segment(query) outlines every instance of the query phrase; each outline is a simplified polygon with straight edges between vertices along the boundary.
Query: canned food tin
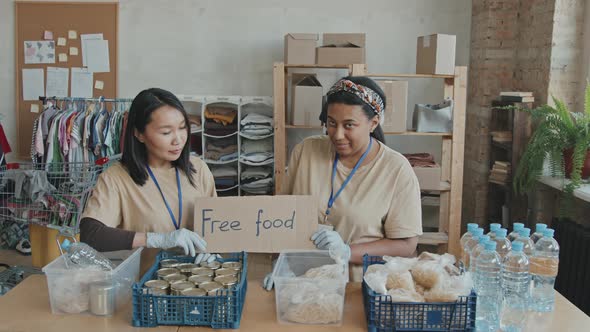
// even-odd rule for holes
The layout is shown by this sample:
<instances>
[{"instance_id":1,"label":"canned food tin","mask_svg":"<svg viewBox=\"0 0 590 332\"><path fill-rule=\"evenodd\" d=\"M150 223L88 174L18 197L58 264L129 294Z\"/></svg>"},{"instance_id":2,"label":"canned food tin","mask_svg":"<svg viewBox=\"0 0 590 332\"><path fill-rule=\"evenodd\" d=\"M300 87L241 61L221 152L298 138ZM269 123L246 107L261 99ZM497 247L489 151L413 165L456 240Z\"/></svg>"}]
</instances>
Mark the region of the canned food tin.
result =
<instances>
[{"instance_id":1,"label":"canned food tin","mask_svg":"<svg viewBox=\"0 0 590 332\"><path fill-rule=\"evenodd\" d=\"M215 296L217 291L223 288L223 286L217 282L213 281L211 282L207 282L200 285L198 287L206 291L208 296Z\"/></svg>"},{"instance_id":2,"label":"canned food tin","mask_svg":"<svg viewBox=\"0 0 590 332\"><path fill-rule=\"evenodd\" d=\"M152 295L166 295L168 294L168 290L169 284L167 281L163 280L151 280L146 282L144 286L150 290Z\"/></svg>"},{"instance_id":3,"label":"canned food tin","mask_svg":"<svg viewBox=\"0 0 590 332\"><path fill-rule=\"evenodd\" d=\"M186 275L187 277L191 275L191 270L199 266L195 265L197 264L186 263L184 264L179 264L177 267L178 270L180 270L180 273Z\"/></svg>"},{"instance_id":4,"label":"canned food tin","mask_svg":"<svg viewBox=\"0 0 590 332\"><path fill-rule=\"evenodd\" d=\"M164 277L168 275L180 273L179 272L176 268L163 268L158 270L157 269L156 275L157 273L157 278L161 280L164 280Z\"/></svg>"},{"instance_id":5,"label":"canned food tin","mask_svg":"<svg viewBox=\"0 0 590 332\"><path fill-rule=\"evenodd\" d=\"M170 285L171 293L171 295L180 295L183 290L194 288L195 286L192 282L184 281L180 281Z\"/></svg>"},{"instance_id":6,"label":"canned food tin","mask_svg":"<svg viewBox=\"0 0 590 332\"><path fill-rule=\"evenodd\" d=\"M186 276L179 273L175 273L175 274L168 275L164 277L164 280L168 281L170 284L181 281L186 281L187 279L187 277Z\"/></svg>"},{"instance_id":7,"label":"canned food tin","mask_svg":"<svg viewBox=\"0 0 590 332\"><path fill-rule=\"evenodd\" d=\"M198 267L191 270L192 275L203 275L211 277L213 277L215 273L214 270L204 267Z\"/></svg>"},{"instance_id":8,"label":"canned food tin","mask_svg":"<svg viewBox=\"0 0 590 332\"><path fill-rule=\"evenodd\" d=\"M237 284L238 280L236 276L232 276L228 275L229 276L219 276L214 278L214 281L220 283L224 288L228 289Z\"/></svg>"},{"instance_id":9,"label":"canned food tin","mask_svg":"<svg viewBox=\"0 0 590 332\"><path fill-rule=\"evenodd\" d=\"M201 262L200 265L201 267L205 267L213 270L217 270L217 269L221 268L221 263L217 261L208 262L204 261L206 262Z\"/></svg>"},{"instance_id":10,"label":"canned food tin","mask_svg":"<svg viewBox=\"0 0 590 332\"><path fill-rule=\"evenodd\" d=\"M160 268L175 268L180 264L179 261L178 261L174 259L165 259L160 262Z\"/></svg>"},{"instance_id":11,"label":"canned food tin","mask_svg":"<svg viewBox=\"0 0 590 332\"><path fill-rule=\"evenodd\" d=\"M231 269L235 270L240 271L242 267L242 264L239 262L233 261L229 261L231 262L226 262L222 264L222 268Z\"/></svg>"},{"instance_id":12,"label":"canned food tin","mask_svg":"<svg viewBox=\"0 0 590 332\"><path fill-rule=\"evenodd\" d=\"M194 275L190 277L189 276L188 281L192 282L197 286L205 282L209 282L213 280L212 279L210 276L204 275Z\"/></svg>"},{"instance_id":13,"label":"canned food tin","mask_svg":"<svg viewBox=\"0 0 590 332\"><path fill-rule=\"evenodd\" d=\"M227 268L222 268L215 271L215 273L216 276L226 276L230 275L237 276L239 271Z\"/></svg>"},{"instance_id":14,"label":"canned food tin","mask_svg":"<svg viewBox=\"0 0 590 332\"><path fill-rule=\"evenodd\" d=\"M189 288L191 289L186 289L182 291L181 290L181 295L188 296L206 296L207 294L205 290L198 288Z\"/></svg>"}]
</instances>

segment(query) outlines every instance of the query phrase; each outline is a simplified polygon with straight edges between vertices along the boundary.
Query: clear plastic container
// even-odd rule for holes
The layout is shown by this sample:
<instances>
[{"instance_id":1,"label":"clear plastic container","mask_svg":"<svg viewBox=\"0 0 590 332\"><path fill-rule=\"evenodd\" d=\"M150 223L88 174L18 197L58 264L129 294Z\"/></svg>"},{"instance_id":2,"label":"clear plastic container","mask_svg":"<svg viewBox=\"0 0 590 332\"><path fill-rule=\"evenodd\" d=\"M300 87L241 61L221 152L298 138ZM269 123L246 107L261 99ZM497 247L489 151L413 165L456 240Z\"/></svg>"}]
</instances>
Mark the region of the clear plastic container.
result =
<instances>
[{"instance_id":1,"label":"clear plastic container","mask_svg":"<svg viewBox=\"0 0 590 332\"><path fill-rule=\"evenodd\" d=\"M279 323L290 324L335 325L341 325L344 303L346 284L348 280L348 263L342 263L337 269L338 273L328 277L318 277L312 278L304 277L305 273L311 269L327 265L337 264L327 251L313 250L290 250L281 252L273 271L273 277L275 288L277 319Z\"/></svg>"},{"instance_id":2,"label":"clear plastic container","mask_svg":"<svg viewBox=\"0 0 590 332\"><path fill-rule=\"evenodd\" d=\"M52 314L76 314L89 312L90 306L90 286L97 283L112 282L115 287L116 309L128 302L131 298L132 285L138 278L139 274L140 260L142 248L138 248L133 251L123 251L104 253L116 266L113 271L105 271L97 267L82 267L72 264L64 254L41 269L46 275Z\"/></svg>"}]
</instances>

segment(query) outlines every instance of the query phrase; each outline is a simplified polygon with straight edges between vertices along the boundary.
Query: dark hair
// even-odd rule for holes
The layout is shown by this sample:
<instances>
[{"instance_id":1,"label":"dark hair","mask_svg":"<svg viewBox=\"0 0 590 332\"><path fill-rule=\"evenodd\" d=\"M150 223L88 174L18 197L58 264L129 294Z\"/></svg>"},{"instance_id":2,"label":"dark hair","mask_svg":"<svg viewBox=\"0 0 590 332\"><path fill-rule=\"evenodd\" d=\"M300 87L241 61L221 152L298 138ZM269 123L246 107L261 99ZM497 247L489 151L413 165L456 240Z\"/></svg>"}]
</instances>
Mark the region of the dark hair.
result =
<instances>
[{"instance_id":1,"label":"dark hair","mask_svg":"<svg viewBox=\"0 0 590 332\"><path fill-rule=\"evenodd\" d=\"M190 129L188 116L182 104L176 96L170 92L159 88L151 88L142 91L135 97L130 107L124 140L124 148L121 162L126 168L135 183L141 186L145 184L148 177L147 167L148 162L147 157L147 150L145 145L139 141L135 135L135 130L143 133L147 125L151 120L151 114L159 108L166 105L174 108L181 112L184 118L187 129L187 141L178 159L172 162L172 165L180 169L187 177L191 185L195 186L193 176L196 172L190 160Z\"/></svg>"},{"instance_id":2,"label":"dark hair","mask_svg":"<svg viewBox=\"0 0 590 332\"><path fill-rule=\"evenodd\" d=\"M366 115L369 120L376 116L376 114L372 108L360 98L353 94L344 91L340 91L335 93L328 95L325 103L323 104L322 111L319 118L324 126L327 122L327 115L328 105L338 103L349 105L358 105L362 107ZM356 84L366 87L376 92L380 96L383 101L383 106L386 107L386 100L384 92L375 81L367 77L359 76L356 77L352 76L342 78L348 80L349 80ZM374 131L370 135L379 141L385 144L385 139L383 131L380 124L378 124Z\"/></svg>"}]
</instances>

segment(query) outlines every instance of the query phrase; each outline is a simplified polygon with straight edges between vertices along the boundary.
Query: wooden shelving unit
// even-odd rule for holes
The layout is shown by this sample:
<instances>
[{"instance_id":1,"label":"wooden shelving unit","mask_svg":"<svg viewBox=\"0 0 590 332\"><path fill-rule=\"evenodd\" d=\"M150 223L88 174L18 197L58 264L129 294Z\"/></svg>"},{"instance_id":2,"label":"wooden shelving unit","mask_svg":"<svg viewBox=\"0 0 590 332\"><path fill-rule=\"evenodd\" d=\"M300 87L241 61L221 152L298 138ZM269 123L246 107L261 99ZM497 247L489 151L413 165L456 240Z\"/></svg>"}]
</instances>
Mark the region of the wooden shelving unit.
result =
<instances>
[{"instance_id":1,"label":"wooden shelving unit","mask_svg":"<svg viewBox=\"0 0 590 332\"><path fill-rule=\"evenodd\" d=\"M286 110L287 90L286 79L289 68L330 69L347 69L350 75L380 78L443 79L444 98L453 98L455 103L453 114L453 133L421 133L409 131L398 133L385 132L386 135L407 135L435 137L441 137L442 142L441 183L439 190L440 199L438 232L425 232L419 239L419 244L439 246L439 251L447 251L457 256L460 255L461 250L459 242L461 234L461 208L463 185L465 123L467 88L467 67L455 67L455 75L386 74L369 74L365 64L361 64L330 66L285 64L279 61L273 65L275 140L274 146L275 152L275 193L281 193L285 174L287 156L286 133L287 129L321 129L321 126L295 126L286 124Z\"/></svg>"}]
</instances>

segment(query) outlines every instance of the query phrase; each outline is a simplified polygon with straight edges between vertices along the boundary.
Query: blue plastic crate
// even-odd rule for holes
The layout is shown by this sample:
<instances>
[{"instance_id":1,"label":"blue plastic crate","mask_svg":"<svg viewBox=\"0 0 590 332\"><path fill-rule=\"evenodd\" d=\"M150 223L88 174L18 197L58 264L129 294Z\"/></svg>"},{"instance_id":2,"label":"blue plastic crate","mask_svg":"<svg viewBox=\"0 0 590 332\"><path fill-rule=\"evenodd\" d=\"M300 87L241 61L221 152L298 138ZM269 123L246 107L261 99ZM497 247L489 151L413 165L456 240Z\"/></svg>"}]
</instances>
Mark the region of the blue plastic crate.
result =
<instances>
[{"instance_id":1,"label":"blue plastic crate","mask_svg":"<svg viewBox=\"0 0 590 332\"><path fill-rule=\"evenodd\" d=\"M469 296L461 296L456 302L428 303L392 302L391 296L376 294L363 280L363 299L368 329L369 332L386 331L475 331L476 294L472 292ZM364 254L363 259L363 275L370 264L385 264L381 256L371 256Z\"/></svg>"},{"instance_id":2,"label":"blue plastic crate","mask_svg":"<svg viewBox=\"0 0 590 332\"><path fill-rule=\"evenodd\" d=\"M175 259L183 263L192 263L195 258L186 256L178 256L165 252L159 252L155 263L141 279L138 283L133 284L133 326L140 327L153 327L161 325L172 325L207 326L218 329L234 329L239 328L247 289L247 256L245 252L229 254L227 258L221 259L220 262L237 261L242 262L242 270L238 284L234 287L217 291L216 296L202 296L198 297L163 295L152 295L149 289L143 287L146 281L156 279L156 272L159 268L160 261L164 259Z\"/></svg>"}]
</instances>

